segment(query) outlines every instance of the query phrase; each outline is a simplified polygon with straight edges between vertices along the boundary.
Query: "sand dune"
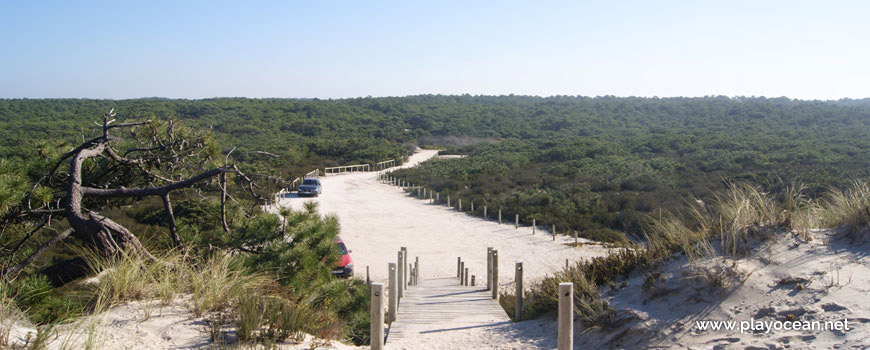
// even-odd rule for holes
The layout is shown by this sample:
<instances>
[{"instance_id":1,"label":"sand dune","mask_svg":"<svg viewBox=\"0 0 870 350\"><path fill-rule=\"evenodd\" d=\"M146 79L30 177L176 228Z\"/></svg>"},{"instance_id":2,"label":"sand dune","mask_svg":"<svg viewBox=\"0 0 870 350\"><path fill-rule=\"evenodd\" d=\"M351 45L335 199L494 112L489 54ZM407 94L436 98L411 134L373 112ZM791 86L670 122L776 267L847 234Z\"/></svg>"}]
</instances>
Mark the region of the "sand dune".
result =
<instances>
[{"instance_id":1,"label":"sand dune","mask_svg":"<svg viewBox=\"0 0 870 350\"><path fill-rule=\"evenodd\" d=\"M837 238L833 232L816 230L810 233L811 240L805 241L792 234L781 234L758 248L755 253L736 262L736 268L742 275L739 282L725 289L713 288L687 272L684 260L674 259L666 264L654 288L644 288L644 273L635 273L624 288L603 293L617 313L617 320L610 329L585 329L579 322L575 323L575 348L594 349L865 349L870 346L870 243ZM385 282L387 264L396 260L396 251L402 246L407 246L411 257L420 257L422 276L431 278L455 276L457 255L464 259L472 274L485 275L485 248L491 246L500 251L500 280L504 288L512 283L514 261L524 261L526 280L535 280L564 266L565 259L577 260L606 253L606 249L594 244L574 249L567 246L573 239L559 235L554 243L549 233L539 230L534 236L528 226L519 229L474 217L411 197L398 188L377 182L375 173L357 173L322 178L325 193L315 200L285 196L277 204L299 209L307 199L317 201L323 214L337 216L342 226L342 235L355 261L356 277L365 278L368 265L372 280ZM101 326L97 343L108 349L158 349L195 348L209 343L205 319L193 317L183 303L148 309L142 301L117 306L99 317ZM556 326L554 316L516 323L504 323L427 335L425 344L400 347L410 349L553 349L556 345ZM849 322L849 330L740 330L741 324L752 320L770 324L777 322ZM59 349L66 343L75 348L87 339L86 320L74 325L58 328L59 336L48 348ZM735 321L735 330L700 330L698 324L707 321ZM12 328L11 341L20 343L33 328L20 323ZM407 167L435 156L435 151L423 151L413 155ZM287 349L311 348L320 341L309 337L305 342L280 346ZM355 348L333 342L337 349Z\"/></svg>"}]
</instances>

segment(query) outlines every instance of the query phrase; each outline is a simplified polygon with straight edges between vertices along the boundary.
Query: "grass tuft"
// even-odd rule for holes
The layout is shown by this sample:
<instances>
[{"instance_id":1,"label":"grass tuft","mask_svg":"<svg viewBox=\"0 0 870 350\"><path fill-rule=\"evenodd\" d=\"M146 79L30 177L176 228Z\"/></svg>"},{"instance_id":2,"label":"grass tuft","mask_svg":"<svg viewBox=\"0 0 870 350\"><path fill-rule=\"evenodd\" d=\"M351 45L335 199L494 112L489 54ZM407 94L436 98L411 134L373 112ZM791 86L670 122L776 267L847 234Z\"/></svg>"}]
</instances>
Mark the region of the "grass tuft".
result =
<instances>
[{"instance_id":1,"label":"grass tuft","mask_svg":"<svg viewBox=\"0 0 870 350\"><path fill-rule=\"evenodd\" d=\"M845 235L853 239L865 238L868 234L867 229L870 224L870 186L867 182L859 181L855 181L847 187L842 189L833 188L829 188L823 200L821 211L821 224L826 227L832 228L837 227L841 227Z\"/></svg>"},{"instance_id":2,"label":"grass tuft","mask_svg":"<svg viewBox=\"0 0 870 350\"><path fill-rule=\"evenodd\" d=\"M794 184L785 187L778 197L748 183L729 183L726 190L716 194L709 203L693 199L682 215L662 212L648 218L644 233L645 246L631 245L615 250L612 254L577 263L532 286L527 294L534 297L524 303L527 307L524 313L531 319L556 309L558 299L556 292L559 282L572 282L575 286L575 308L585 326L607 327L614 314L598 290L598 286L608 286L613 289L633 271L640 269L647 271L643 288L654 294L661 275L661 266L676 253L683 253L687 259L689 272L702 279L715 290L722 290L743 279L743 274L738 271L736 259L752 251L755 243L771 238L774 234L793 230L806 232L819 222L817 215L824 210L832 223L846 222L852 232L870 222L870 189L863 183L843 192L834 192L826 207L822 208L806 194L806 186ZM512 315L516 296L503 294L501 304Z\"/></svg>"},{"instance_id":3,"label":"grass tuft","mask_svg":"<svg viewBox=\"0 0 870 350\"><path fill-rule=\"evenodd\" d=\"M201 263L199 267L187 271L193 300L193 310L195 315L200 316L205 312L219 310L227 306L231 300L239 300L245 296L263 289L268 285L269 281L264 275L250 272L243 265L241 259L223 254L215 254Z\"/></svg>"}]
</instances>

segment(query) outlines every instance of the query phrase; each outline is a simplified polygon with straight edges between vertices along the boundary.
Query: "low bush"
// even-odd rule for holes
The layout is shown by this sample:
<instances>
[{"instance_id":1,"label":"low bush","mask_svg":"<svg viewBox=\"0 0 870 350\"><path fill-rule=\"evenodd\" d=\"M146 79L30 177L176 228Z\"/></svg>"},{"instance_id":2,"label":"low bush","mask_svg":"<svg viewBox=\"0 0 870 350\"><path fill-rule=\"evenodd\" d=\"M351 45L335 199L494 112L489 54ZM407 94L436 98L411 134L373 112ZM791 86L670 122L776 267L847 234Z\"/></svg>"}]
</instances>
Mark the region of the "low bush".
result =
<instances>
[{"instance_id":1,"label":"low bush","mask_svg":"<svg viewBox=\"0 0 870 350\"><path fill-rule=\"evenodd\" d=\"M85 309L81 296L74 293L65 294L62 290L56 290L49 280L43 275L36 274L23 277L3 283L4 304L10 303L4 312L14 313L16 309L24 312L19 316L38 324L47 324L66 320L82 314Z\"/></svg>"}]
</instances>

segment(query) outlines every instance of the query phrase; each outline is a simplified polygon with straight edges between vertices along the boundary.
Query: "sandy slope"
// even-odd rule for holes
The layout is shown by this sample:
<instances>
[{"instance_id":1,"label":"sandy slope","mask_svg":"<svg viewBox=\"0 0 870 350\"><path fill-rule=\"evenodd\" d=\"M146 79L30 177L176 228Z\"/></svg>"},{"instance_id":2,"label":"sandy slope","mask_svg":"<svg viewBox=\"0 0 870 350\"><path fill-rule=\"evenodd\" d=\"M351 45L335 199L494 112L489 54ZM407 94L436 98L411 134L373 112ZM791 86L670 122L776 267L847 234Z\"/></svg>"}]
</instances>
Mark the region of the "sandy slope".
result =
<instances>
[{"instance_id":1,"label":"sandy slope","mask_svg":"<svg viewBox=\"0 0 870 350\"><path fill-rule=\"evenodd\" d=\"M140 349L153 350L212 348L209 321L207 317L196 317L190 310L187 300L181 298L169 305L161 305L159 301L138 301L121 304L100 315L85 317L69 324L59 326L54 329L46 348L54 350L67 349L84 349L91 346L95 349L130 350ZM287 350L311 349L320 345L329 345L338 350L355 349L364 349L339 343L315 339L309 335L299 342L289 340L284 344L276 345L276 349ZM26 343L26 339L32 339L37 331L32 326L19 323L13 327L8 340L10 346L20 346ZM232 329L223 329L222 337L231 342L236 338ZM0 343L0 349L4 348Z\"/></svg>"},{"instance_id":2,"label":"sandy slope","mask_svg":"<svg viewBox=\"0 0 870 350\"><path fill-rule=\"evenodd\" d=\"M573 248L566 245L574 239L559 234L554 242L549 232L539 227L534 236L530 227L513 228L512 219L504 218L511 223L500 225L495 221L487 221L412 197L398 188L377 182L375 173L355 173L320 178L325 192L318 198L298 198L293 194L279 200L279 205L300 209L307 200L318 201L321 214L338 216L342 229L341 235L350 250L355 264L355 276L365 279L366 265L370 267L371 278L375 281L387 281L387 263L396 261L398 248L407 246L412 261L415 256L420 258L420 269L423 277L437 277L456 276L456 258L461 256L471 275L486 276L486 249L491 246L499 251L500 283L507 285L513 282L515 261L523 261L525 270L524 280L530 281L552 273L565 264L565 259L575 260L606 254L606 249L596 245ZM413 155L403 167L413 166L436 155L437 151L424 151ZM470 204L466 201L464 205L466 210Z\"/></svg>"},{"instance_id":3,"label":"sandy slope","mask_svg":"<svg viewBox=\"0 0 870 350\"><path fill-rule=\"evenodd\" d=\"M643 348L738 349L866 349L870 347L870 244L835 238L830 231L811 232L812 241L804 241L791 234L783 234L762 246L751 256L738 260L737 267L745 279L724 290L710 287L704 281L685 273L685 260L675 260L665 266L662 277L654 288L643 291L644 276L634 276L624 290L610 294L611 306L620 311L620 326L606 332L592 331L581 335L579 343L588 347L631 349ZM786 321L839 321L848 319L851 330L760 330L739 331L740 321L749 322L754 319L763 322ZM736 321L737 325L734 331L699 330L696 323L708 320Z\"/></svg>"},{"instance_id":4,"label":"sandy slope","mask_svg":"<svg viewBox=\"0 0 870 350\"><path fill-rule=\"evenodd\" d=\"M811 234L812 240L804 241L791 234L784 234L760 247L757 253L739 260L737 265L745 280L725 289L717 289L685 272L685 259L676 259L664 266L662 276L653 288L644 291L644 275L640 272L630 278L626 287L616 291L605 291L605 296L618 312L613 328L602 330L597 328L585 329L580 322L575 322L575 349L683 349L712 350L729 349L752 350L775 349L870 349L870 243L837 238L831 231L816 231ZM556 345L555 315L541 319L452 332L448 335L428 339L433 343L420 347L430 349L465 349L470 342L485 344L472 349L554 349ZM739 322L753 319L768 322L793 320L824 323L848 320L850 330L749 330L741 333ZM737 325L734 331L697 330L696 322L706 320L735 321Z\"/></svg>"}]
</instances>

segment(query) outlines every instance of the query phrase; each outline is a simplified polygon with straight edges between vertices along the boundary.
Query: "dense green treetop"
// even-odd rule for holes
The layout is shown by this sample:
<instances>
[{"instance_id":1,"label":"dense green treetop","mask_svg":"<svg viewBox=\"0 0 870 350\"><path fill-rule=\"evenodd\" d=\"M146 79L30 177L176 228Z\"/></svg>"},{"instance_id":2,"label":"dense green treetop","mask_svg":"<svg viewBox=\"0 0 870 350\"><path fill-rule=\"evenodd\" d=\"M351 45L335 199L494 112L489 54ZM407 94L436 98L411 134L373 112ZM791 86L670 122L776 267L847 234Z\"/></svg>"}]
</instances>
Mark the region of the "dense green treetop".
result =
<instances>
[{"instance_id":1,"label":"dense green treetop","mask_svg":"<svg viewBox=\"0 0 870 350\"><path fill-rule=\"evenodd\" d=\"M99 113L113 107L124 120L157 119L180 119L186 126L210 129L223 148L239 147L234 156L289 179L316 167L376 162L407 153L412 145L441 147L471 155L464 159L433 163L406 173L418 182L453 191L471 191L487 200L500 200L520 213L538 203L541 219L576 229L640 230L637 217L656 208L671 206L686 195L702 196L724 179L799 180L818 186L841 183L848 178L864 176L870 167L870 100L806 101L781 98L711 96L696 98L473 96L424 95L404 97L364 98L334 100L221 98L200 100L146 99L123 100L41 99L0 100L0 153L5 159L26 160L39 156L39 146L48 142L77 141L98 131L91 123ZM280 157L254 157L254 150L272 152ZM557 214L543 214L545 207L560 208Z\"/></svg>"}]
</instances>

